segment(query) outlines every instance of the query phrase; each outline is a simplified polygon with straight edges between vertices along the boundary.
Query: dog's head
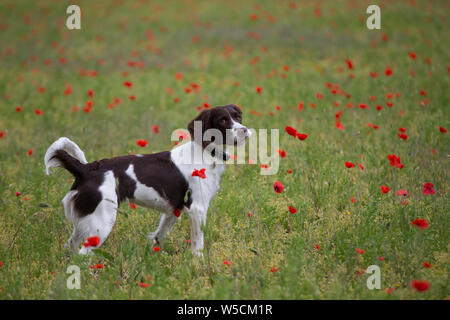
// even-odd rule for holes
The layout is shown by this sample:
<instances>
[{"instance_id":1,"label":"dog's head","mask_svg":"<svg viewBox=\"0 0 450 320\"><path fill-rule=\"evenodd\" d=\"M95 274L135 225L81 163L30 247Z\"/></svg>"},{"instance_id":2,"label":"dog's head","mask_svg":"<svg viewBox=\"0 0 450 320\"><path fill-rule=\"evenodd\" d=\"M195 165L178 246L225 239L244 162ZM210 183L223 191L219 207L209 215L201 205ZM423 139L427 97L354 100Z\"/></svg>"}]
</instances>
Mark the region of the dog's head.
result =
<instances>
[{"instance_id":1,"label":"dog's head","mask_svg":"<svg viewBox=\"0 0 450 320\"><path fill-rule=\"evenodd\" d=\"M209 109L204 110L188 124L188 129L191 135L192 140L197 137L201 137L202 140L201 143L204 147L210 143L215 141L215 136L214 131L217 133L221 132L222 138L222 143L230 145L240 145L244 144L246 139L252 134L242 123L242 113L239 107L233 104L229 104L224 106L219 106ZM215 129L212 134L212 141L205 141L204 134L210 129ZM201 121L201 126L197 127L201 129L201 136L198 132L196 136L194 130L196 121ZM195 141L199 143L200 141Z\"/></svg>"}]
</instances>

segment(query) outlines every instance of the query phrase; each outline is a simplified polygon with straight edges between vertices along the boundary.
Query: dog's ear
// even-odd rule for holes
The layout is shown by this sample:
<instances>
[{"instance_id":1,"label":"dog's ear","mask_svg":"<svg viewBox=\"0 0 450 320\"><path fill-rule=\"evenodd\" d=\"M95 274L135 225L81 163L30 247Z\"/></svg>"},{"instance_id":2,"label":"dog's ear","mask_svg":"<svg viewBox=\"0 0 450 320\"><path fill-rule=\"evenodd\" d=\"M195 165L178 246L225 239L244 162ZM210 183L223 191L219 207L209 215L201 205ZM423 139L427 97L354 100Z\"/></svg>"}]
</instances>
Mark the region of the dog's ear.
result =
<instances>
[{"instance_id":1,"label":"dog's ear","mask_svg":"<svg viewBox=\"0 0 450 320\"><path fill-rule=\"evenodd\" d=\"M195 118L188 124L187 128L191 136L191 140L193 141L195 139L194 134L194 122L196 121L200 121L202 122L202 126L201 137L203 140L203 135L205 131L211 128L211 120L212 122L211 115L211 109L205 109Z\"/></svg>"},{"instance_id":2,"label":"dog's ear","mask_svg":"<svg viewBox=\"0 0 450 320\"><path fill-rule=\"evenodd\" d=\"M233 104L228 104L227 103L226 108L231 109L238 112L240 114L242 114L242 111L241 110L237 105Z\"/></svg>"}]
</instances>

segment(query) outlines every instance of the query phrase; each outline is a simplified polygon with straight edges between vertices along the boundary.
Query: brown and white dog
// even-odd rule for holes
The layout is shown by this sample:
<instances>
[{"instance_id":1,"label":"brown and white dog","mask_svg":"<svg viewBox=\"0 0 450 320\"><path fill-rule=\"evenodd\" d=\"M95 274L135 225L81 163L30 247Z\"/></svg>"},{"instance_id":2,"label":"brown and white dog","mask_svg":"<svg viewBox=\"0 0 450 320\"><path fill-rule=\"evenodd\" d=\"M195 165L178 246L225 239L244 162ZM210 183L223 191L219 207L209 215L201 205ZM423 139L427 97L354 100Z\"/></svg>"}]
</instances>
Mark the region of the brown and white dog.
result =
<instances>
[{"instance_id":1,"label":"brown and white dog","mask_svg":"<svg viewBox=\"0 0 450 320\"><path fill-rule=\"evenodd\" d=\"M189 142L178 146L171 150L154 154L143 154L123 156L88 163L83 152L77 144L67 138L63 137L54 142L47 151L44 159L47 175L52 167L64 167L76 178L70 190L62 200L66 218L73 223L74 230L66 246L76 252L83 240L97 236L101 241L95 246L83 246L79 251L80 255L89 253L91 249L100 247L107 238L115 223L117 209L121 202L127 199L139 205L155 209L162 213L158 228L148 238L158 243L173 227L182 211L187 212L190 218L191 244L194 253L201 255L204 244L202 226L206 221L207 213L210 202L220 188L220 178L225 169L224 160L228 160L229 155L221 148L225 145L242 145L250 135L250 131L242 125L241 110L234 104L204 110L188 124L188 129L192 138Z\"/></svg>"}]
</instances>

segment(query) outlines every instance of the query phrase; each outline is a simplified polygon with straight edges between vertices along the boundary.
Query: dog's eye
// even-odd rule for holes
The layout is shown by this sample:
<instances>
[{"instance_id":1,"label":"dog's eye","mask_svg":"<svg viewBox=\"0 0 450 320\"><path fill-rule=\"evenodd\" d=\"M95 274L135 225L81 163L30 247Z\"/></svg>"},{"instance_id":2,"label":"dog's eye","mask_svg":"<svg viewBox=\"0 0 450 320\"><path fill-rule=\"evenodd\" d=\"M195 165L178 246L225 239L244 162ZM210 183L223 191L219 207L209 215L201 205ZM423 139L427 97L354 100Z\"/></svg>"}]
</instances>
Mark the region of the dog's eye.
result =
<instances>
[{"instance_id":1,"label":"dog's eye","mask_svg":"<svg viewBox=\"0 0 450 320\"><path fill-rule=\"evenodd\" d=\"M219 122L222 124L225 124L227 120L226 118L222 118L222 120L221 118Z\"/></svg>"}]
</instances>

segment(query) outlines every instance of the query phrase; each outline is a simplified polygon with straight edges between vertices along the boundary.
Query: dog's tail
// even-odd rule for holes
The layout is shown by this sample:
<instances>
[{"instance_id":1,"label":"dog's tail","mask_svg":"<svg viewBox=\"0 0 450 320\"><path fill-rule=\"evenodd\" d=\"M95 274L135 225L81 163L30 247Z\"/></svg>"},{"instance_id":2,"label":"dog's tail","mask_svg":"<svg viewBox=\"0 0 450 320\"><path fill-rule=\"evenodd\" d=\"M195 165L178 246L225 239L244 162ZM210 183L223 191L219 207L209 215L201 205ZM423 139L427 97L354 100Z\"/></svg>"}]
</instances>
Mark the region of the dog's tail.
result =
<instances>
[{"instance_id":1,"label":"dog's tail","mask_svg":"<svg viewBox=\"0 0 450 320\"><path fill-rule=\"evenodd\" d=\"M47 151L44 158L44 162L46 167L46 175L50 174L50 168L55 167L63 167L73 174L76 178L81 178L87 170L85 164L88 163L83 152L76 143L65 137L61 137L50 146Z\"/></svg>"}]
</instances>

